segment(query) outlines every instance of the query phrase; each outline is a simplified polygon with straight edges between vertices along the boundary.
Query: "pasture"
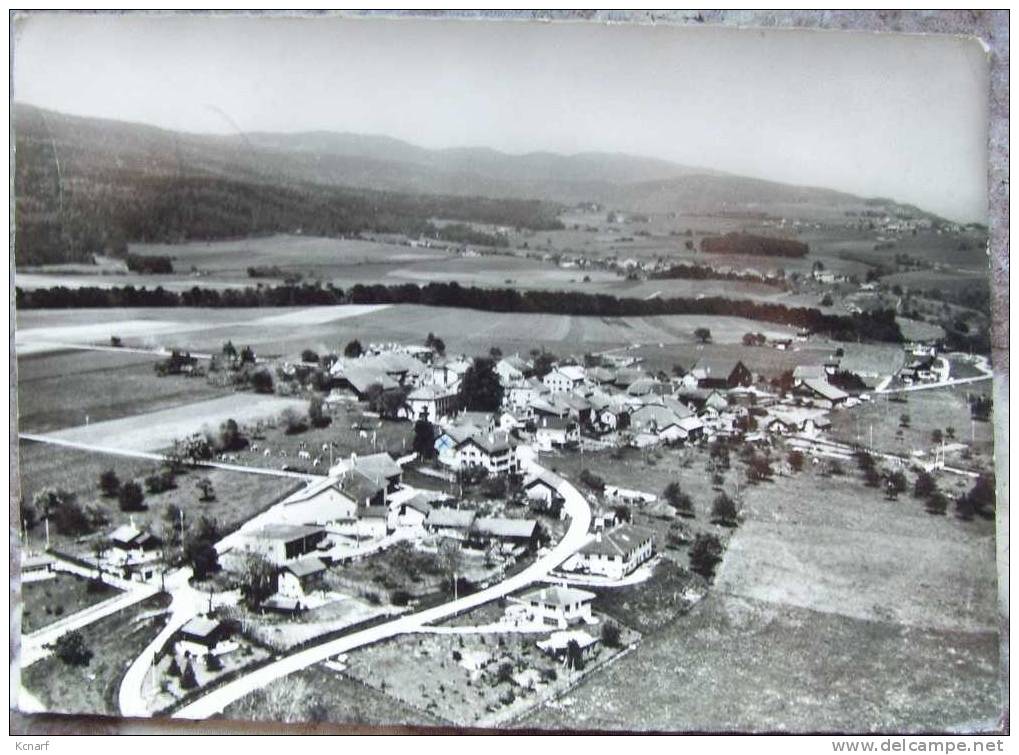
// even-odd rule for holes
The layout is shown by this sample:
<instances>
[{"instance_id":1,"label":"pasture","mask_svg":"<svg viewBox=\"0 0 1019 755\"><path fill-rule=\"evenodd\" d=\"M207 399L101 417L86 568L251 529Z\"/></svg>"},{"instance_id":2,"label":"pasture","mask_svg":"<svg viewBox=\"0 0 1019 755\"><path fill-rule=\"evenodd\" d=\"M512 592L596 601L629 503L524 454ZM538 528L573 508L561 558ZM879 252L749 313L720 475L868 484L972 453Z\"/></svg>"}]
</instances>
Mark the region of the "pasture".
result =
<instances>
[{"instance_id":1,"label":"pasture","mask_svg":"<svg viewBox=\"0 0 1019 755\"><path fill-rule=\"evenodd\" d=\"M711 593L690 612L645 639L634 653L519 723L542 728L618 728L687 731L917 731L991 725L1000 705L993 523L931 516L908 494L894 503L862 485L855 470L843 478L819 478L811 471L744 489L744 524L734 532ZM647 684L662 673L675 677L676 684Z\"/></svg>"}]
</instances>

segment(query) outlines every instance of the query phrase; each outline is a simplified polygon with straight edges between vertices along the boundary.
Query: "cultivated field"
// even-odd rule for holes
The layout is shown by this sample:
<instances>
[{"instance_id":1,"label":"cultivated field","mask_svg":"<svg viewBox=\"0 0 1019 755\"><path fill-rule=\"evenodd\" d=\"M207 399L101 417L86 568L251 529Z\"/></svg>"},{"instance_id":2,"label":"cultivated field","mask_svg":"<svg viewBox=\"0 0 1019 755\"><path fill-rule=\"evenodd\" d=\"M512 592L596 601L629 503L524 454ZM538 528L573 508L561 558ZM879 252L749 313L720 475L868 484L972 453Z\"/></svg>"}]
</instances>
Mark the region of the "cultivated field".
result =
<instances>
[{"instance_id":1,"label":"cultivated field","mask_svg":"<svg viewBox=\"0 0 1019 755\"><path fill-rule=\"evenodd\" d=\"M157 377L153 367L160 357L134 353L101 352L80 349L18 358L18 431L36 433L117 419L178 406L205 399L231 395L231 390L212 386L204 379L191 379L179 376Z\"/></svg>"},{"instance_id":2,"label":"cultivated field","mask_svg":"<svg viewBox=\"0 0 1019 755\"><path fill-rule=\"evenodd\" d=\"M111 598L118 594L120 590L108 584L90 588L90 580L67 572L57 572L55 576L49 579L21 583L22 606L21 629L22 634L30 634L74 613Z\"/></svg>"},{"instance_id":3,"label":"cultivated field","mask_svg":"<svg viewBox=\"0 0 1019 755\"><path fill-rule=\"evenodd\" d=\"M233 393L225 396L127 417L68 428L49 433L48 436L65 442L112 449L135 451L154 451L171 447L174 441L206 429L215 432L224 420L233 419L240 423L253 423L262 419L275 419L287 408L302 410L307 407L307 401L300 399L250 393Z\"/></svg>"}]
</instances>

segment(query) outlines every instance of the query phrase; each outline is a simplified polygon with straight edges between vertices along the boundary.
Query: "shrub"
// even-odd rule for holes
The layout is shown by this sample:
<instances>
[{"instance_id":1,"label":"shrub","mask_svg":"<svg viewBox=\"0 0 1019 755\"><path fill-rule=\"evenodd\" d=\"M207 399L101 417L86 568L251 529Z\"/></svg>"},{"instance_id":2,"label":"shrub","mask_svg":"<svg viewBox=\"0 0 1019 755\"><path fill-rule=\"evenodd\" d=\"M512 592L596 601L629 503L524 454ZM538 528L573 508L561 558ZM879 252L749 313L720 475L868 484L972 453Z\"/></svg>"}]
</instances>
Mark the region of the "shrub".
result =
<instances>
[{"instance_id":1,"label":"shrub","mask_svg":"<svg viewBox=\"0 0 1019 755\"><path fill-rule=\"evenodd\" d=\"M395 589L390 595L390 601L392 605L400 607L408 605L412 597L408 591L401 589Z\"/></svg>"},{"instance_id":2,"label":"shrub","mask_svg":"<svg viewBox=\"0 0 1019 755\"><path fill-rule=\"evenodd\" d=\"M935 479L931 474L924 470L920 470L917 475L914 485L913 496L917 498L927 498L933 494L937 489Z\"/></svg>"},{"instance_id":3,"label":"shrub","mask_svg":"<svg viewBox=\"0 0 1019 755\"><path fill-rule=\"evenodd\" d=\"M451 654L452 660L458 663L462 660L462 655L459 650L454 649Z\"/></svg>"},{"instance_id":4,"label":"shrub","mask_svg":"<svg viewBox=\"0 0 1019 755\"><path fill-rule=\"evenodd\" d=\"M197 688L198 684L192 664L188 661L181 676L181 689L190 690Z\"/></svg>"},{"instance_id":5,"label":"shrub","mask_svg":"<svg viewBox=\"0 0 1019 755\"><path fill-rule=\"evenodd\" d=\"M927 512L933 515L945 515L947 511L949 503L947 496L938 490L934 490L928 498L925 507Z\"/></svg>"},{"instance_id":6,"label":"shrub","mask_svg":"<svg viewBox=\"0 0 1019 755\"><path fill-rule=\"evenodd\" d=\"M65 664L73 666L84 666L88 665L93 655L92 651L88 648L82 635L77 631L71 631L57 638L52 647L55 655Z\"/></svg>"},{"instance_id":7,"label":"shrub","mask_svg":"<svg viewBox=\"0 0 1019 755\"><path fill-rule=\"evenodd\" d=\"M601 640L606 647L617 648L621 645L621 633L618 625L612 622L606 622L602 624L601 635Z\"/></svg>"},{"instance_id":8,"label":"shrub","mask_svg":"<svg viewBox=\"0 0 1019 755\"><path fill-rule=\"evenodd\" d=\"M802 471L805 461L805 455L800 451L795 449L790 451L787 457L788 462L793 471L798 472Z\"/></svg>"},{"instance_id":9,"label":"shrub","mask_svg":"<svg viewBox=\"0 0 1019 755\"><path fill-rule=\"evenodd\" d=\"M692 570L708 579L713 577L716 566L722 559L723 548L718 537L712 534L698 534L690 552L690 562Z\"/></svg>"},{"instance_id":10,"label":"shrub","mask_svg":"<svg viewBox=\"0 0 1019 755\"><path fill-rule=\"evenodd\" d=\"M143 506L144 494L141 486L136 482L132 480L122 484L118 495L118 499L121 510L127 512L143 510Z\"/></svg>"},{"instance_id":11,"label":"shrub","mask_svg":"<svg viewBox=\"0 0 1019 755\"><path fill-rule=\"evenodd\" d=\"M596 492L603 492L605 485L605 480L593 472L585 468L580 471L579 480L586 486Z\"/></svg>"},{"instance_id":12,"label":"shrub","mask_svg":"<svg viewBox=\"0 0 1019 755\"><path fill-rule=\"evenodd\" d=\"M712 521L726 525L732 525L736 524L738 516L738 510L735 503L731 497L722 491L715 499L712 508Z\"/></svg>"},{"instance_id":13,"label":"shrub","mask_svg":"<svg viewBox=\"0 0 1019 755\"><path fill-rule=\"evenodd\" d=\"M219 671L223 669L223 664L221 659L216 655L210 652L206 657L206 670L213 672Z\"/></svg>"},{"instance_id":14,"label":"shrub","mask_svg":"<svg viewBox=\"0 0 1019 755\"><path fill-rule=\"evenodd\" d=\"M99 487L105 497L113 497L117 496L120 490L120 482L118 477L113 469L107 469L100 474L99 483Z\"/></svg>"}]
</instances>

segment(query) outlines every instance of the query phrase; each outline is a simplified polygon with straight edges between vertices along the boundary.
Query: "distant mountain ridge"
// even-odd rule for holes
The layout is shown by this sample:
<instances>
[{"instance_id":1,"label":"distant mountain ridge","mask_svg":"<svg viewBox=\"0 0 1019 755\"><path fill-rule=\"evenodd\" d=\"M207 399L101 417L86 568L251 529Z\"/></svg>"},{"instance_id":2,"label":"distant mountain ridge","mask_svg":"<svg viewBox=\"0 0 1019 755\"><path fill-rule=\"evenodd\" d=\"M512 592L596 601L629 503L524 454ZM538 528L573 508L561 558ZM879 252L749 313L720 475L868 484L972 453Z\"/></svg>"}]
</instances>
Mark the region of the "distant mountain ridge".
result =
<instances>
[{"instance_id":1,"label":"distant mountain ridge","mask_svg":"<svg viewBox=\"0 0 1019 755\"><path fill-rule=\"evenodd\" d=\"M587 152L567 156L541 152L513 155L486 148L427 149L385 136L320 131L286 134L260 132L225 136L181 133L141 124L67 115L15 102L13 113L15 136L16 243L19 263L72 261L129 241L219 237L249 230L263 232L316 229L323 233L365 230L412 229L427 220L414 213L440 210L454 219L548 228L561 206L594 201L612 209L651 212L787 212L798 207L862 208L868 201L836 191L795 186L680 165L652 158ZM423 196L447 198L439 203L411 199ZM888 202L889 210L917 210ZM309 215L307 205L314 205L320 215Z\"/></svg>"}]
</instances>

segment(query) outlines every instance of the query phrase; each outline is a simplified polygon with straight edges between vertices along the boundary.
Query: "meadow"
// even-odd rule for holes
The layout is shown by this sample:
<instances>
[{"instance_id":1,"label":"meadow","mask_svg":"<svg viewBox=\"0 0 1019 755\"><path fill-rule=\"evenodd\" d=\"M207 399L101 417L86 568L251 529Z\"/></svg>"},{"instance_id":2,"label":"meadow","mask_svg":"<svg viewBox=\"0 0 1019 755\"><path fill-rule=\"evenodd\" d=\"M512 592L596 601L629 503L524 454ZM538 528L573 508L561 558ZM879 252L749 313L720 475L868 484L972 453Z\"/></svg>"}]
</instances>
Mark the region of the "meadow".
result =
<instances>
[{"instance_id":1,"label":"meadow","mask_svg":"<svg viewBox=\"0 0 1019 755\"><path fill-rule=\"evenodd\" d=\"M711 592L691 612L647 637L632 654L519 723L526 727L682 731L889 731L959 730L992 725L1000 705L993 523L980 520L968 522L925 514L921 502L906 496L893 503L857 481L855 471L843 478L820 478L810 469L799 475L745 488L743 502L745 521L733 535ZM647 684L664 673L675 683Z\"/></svg>"}]
</instances>

